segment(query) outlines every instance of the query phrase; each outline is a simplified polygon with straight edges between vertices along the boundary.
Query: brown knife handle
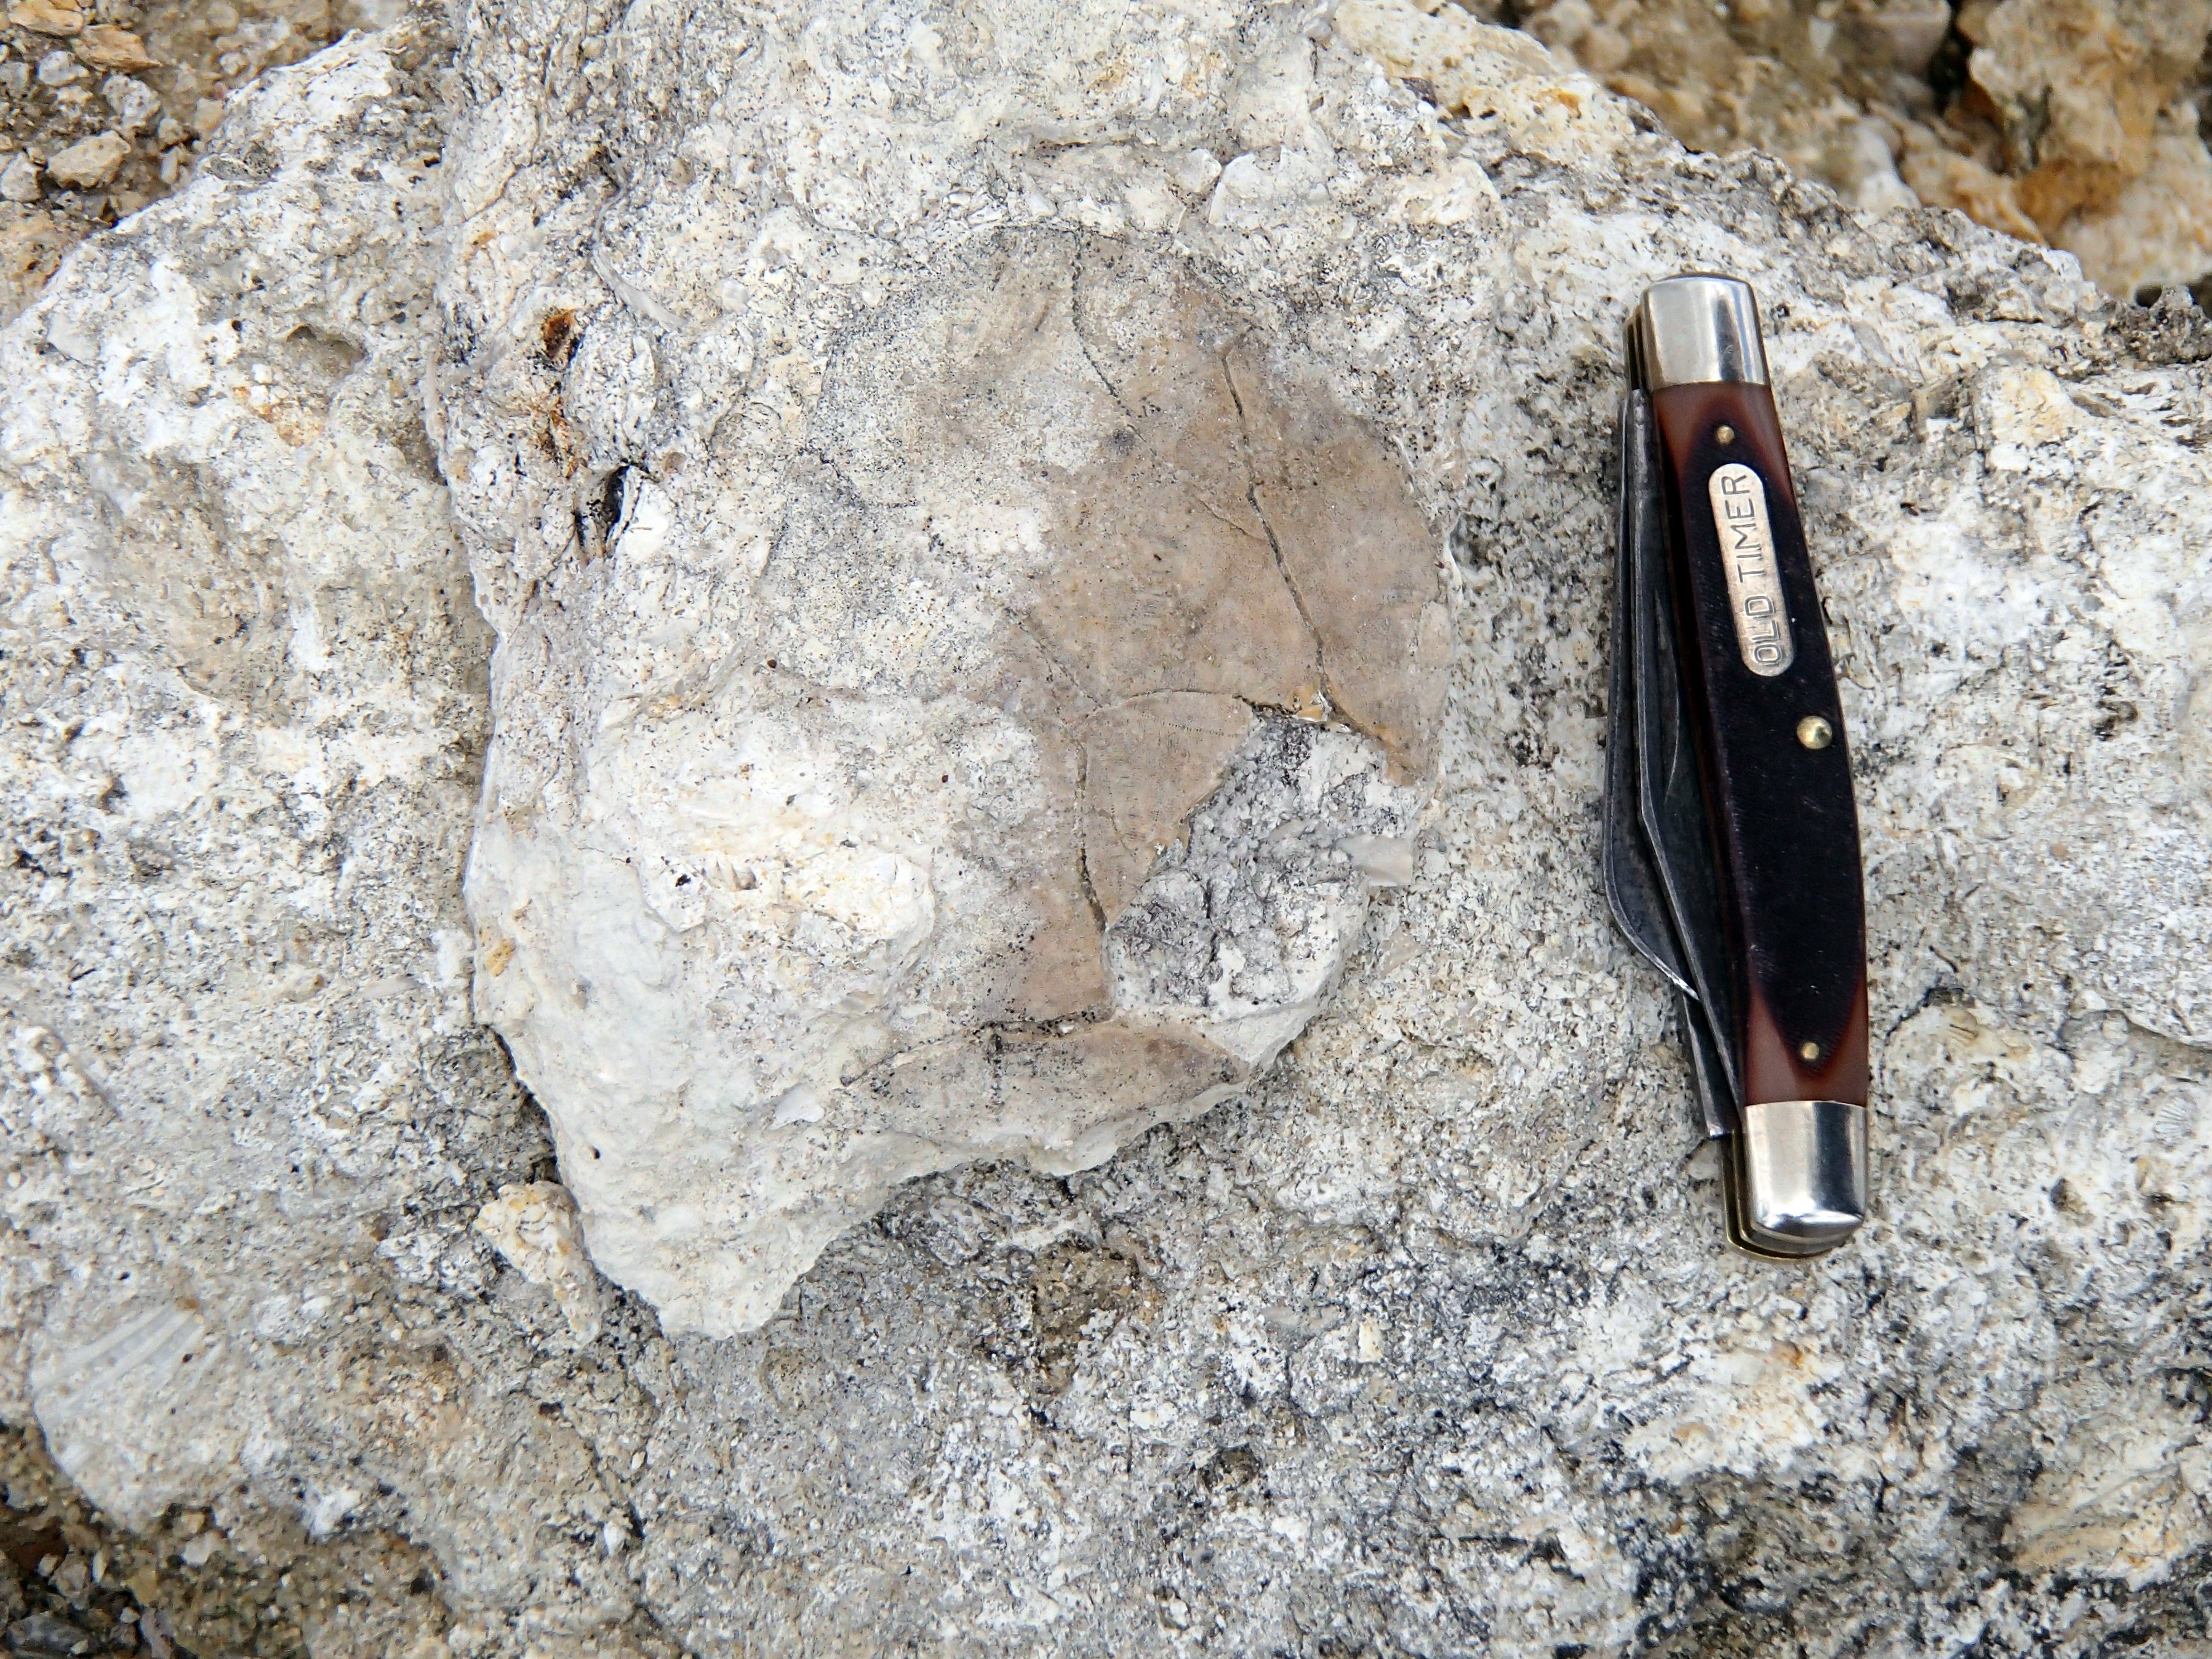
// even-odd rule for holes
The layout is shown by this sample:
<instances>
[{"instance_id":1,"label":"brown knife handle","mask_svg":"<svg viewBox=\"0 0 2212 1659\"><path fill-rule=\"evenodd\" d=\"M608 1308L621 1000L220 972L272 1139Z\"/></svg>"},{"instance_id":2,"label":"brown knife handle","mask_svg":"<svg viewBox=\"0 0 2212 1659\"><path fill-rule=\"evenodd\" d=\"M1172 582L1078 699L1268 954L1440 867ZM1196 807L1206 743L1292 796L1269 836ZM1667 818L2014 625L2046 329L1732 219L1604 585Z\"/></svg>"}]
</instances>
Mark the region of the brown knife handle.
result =
<instances>
[{"instance_id":1,"label":"brown knife handle","mask_svg":"<svg viewBox=\"0 0 2212 1659\"><path fill-rule=\"evenodd\" d=\"M1661 473L1667 495L1669 551L1683 672L1705 795L1735 991L1735 1043L1744 1103L1825 1100L1864 1105L1869 1100L1869 1030L1862 864L1848 748L1836 679L1775 405L1767 386L1745 381L1668 386L1650 393Z\"/></svg>"}]
</instances>

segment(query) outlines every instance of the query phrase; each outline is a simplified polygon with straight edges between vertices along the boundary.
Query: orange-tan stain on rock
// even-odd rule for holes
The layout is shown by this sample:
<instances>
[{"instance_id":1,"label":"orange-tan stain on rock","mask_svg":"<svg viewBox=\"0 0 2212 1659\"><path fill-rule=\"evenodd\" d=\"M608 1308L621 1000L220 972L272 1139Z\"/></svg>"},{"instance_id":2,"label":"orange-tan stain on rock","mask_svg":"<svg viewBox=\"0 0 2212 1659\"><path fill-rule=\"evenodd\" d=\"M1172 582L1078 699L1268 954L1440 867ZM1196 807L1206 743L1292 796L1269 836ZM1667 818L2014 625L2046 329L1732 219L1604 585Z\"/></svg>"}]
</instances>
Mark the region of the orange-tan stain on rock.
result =
<instances>
[{"instance_id":1,"label":"orange-tan stain on rock","mask_svg":"<svg viewBox=\"0 0 2212 1659\"><path fill-rule=\"evenodd\" d=\"M1000 520L1014 507L1037 519L1042 545L1034 555L1011 550L975 603L1004 605L988 684L936 678L922 650L915 689L975 698L1019 718L1035 740L1027 763L1050 803L1004 828L976 854L1021 872L1030 924L1011 945L990 1003L999 1021L1057 1021L1107 1007L1102 939L1264 716L1333 721L1376 739L1400 783L1431 774L1446 682L1449 623L1437 542L1390 448L1336 398L1322 368L1300 345L1269 340L1176 258L1102 239L1008 235L850 353L830 378L830 392L866 439L839 448L838 478L856 499L936 526ZM886 614L933 578L890 544L855 580L882 587ZM804 623L810 599L793 588L794 652L824 632ZM849 532L822 531L825 549L882 533L857 516Z\"/></svg>"},{"instance_id":2,"label":"orange-tan stain on rock","mask_svg":"<svg viewBox=\"0 0 2212 1659\"><path fill-rule=\"evenodd\" d=\"M1085 866L1102 919L1109 925L1135 895L1155 860L1191 814L1213 792L1227 763L1250 732L1256 718L1246 703L1232 696L1192 691L1164 691L1128 699L1091 714L1079 728L1086 761L1082 827Z\"/></svg>"},{"instance_id":3,"label":"orange-tan stain on rock","mask_svg":"<svg viewBox=\"0 0 2212 1659\"><path fill-rule=\"evenodd\" d=\"M1212 790L1260 708L1338 720L1378 740L1401 782L1428 775L1443 708L1449 648L1448 620L1433 537L1395 456L1332 393L1317 368L1297 351L1271 351L1255 331L1173 264L1095 246L1079 261L1070 291L1070 322L1122 419L1091 465L1053 478L1050 501L1062 556L1036 588L1026 619L1095 710L1083 718L1085 864L1101 921L1109 924Z\"/></svg>"},{"instance_id":4,"label":"orange-tan stain on rock","mask_svg":"<svg viewBox=\"0 0 2212 1659\"><path fill-rule=\"evenodd\" d=\"M1209 795L1261 711L1342 722L1382 744L1401 782L1429 774L1443 708L1449 647L1448 618L1435 540L1396 459L1367 426L1343 407L1301 349L1275 348L1176 263L1096 242L1072 255L1064 271L1024 264L1003 276L1007 303L977 309L1019 324L1020 349L1001 361L1030 362L1070 332L1106 397L1078 404L1091 421L1105 420L1085 464L1042 472L1056 557L1016 601L1021 627L1048 658L1052 723L1081 747L1080 863L1090 902L1086 914L1056 894L1036 895L1047 924L1027 946L1041 969L1030 1008L1040 1018L1068 1012L1069 992L1091 981L1077 968Z\"/></svg>"},{"instance_id":5,"label":"orange-tan stain on rock","mask_svg":"<svg viewBox=\"0 0 2212 1659\"><path fill-rule=\"evenodd\" d=\"M1271 386L1256 352L1232 353L1226 368L1240 386L1251 433L1255 502L1263 514L1284 571L1318 641L1326 693L1340 718L1383 744L1401 781L1428 775L1443 706L1449 641L1437 562L1426 520L1407 491L1403 470L1366 427L1343 410L1317 383L1308 382L1294 398L1279 380Z\"/></svg>"}]
</instances>

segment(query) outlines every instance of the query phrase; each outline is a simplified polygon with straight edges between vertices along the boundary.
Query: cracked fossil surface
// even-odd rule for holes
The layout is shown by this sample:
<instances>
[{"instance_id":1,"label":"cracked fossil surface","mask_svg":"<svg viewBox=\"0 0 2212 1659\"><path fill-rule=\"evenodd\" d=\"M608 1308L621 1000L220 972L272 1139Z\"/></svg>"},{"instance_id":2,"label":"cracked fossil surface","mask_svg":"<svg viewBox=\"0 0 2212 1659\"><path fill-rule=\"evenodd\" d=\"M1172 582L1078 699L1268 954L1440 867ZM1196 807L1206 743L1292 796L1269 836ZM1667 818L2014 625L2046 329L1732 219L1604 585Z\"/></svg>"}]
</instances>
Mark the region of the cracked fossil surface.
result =
<instances>
[{"instance_id":1,"label":"cracked fossil surface","mask_svg":"<svg viewBox=\"0 0 2212 1659\"><path fill-rule=\"evenodd\" d=\"M502 624L497 731L467 888L483 951L476 1000L548 1115L599 1266L654 1303L666 1328L726 1333L759 1324L823 1246L911 1176L990 1156L1072 1173L1158 1122L1200 1111L1250 1080L1310 1019L1364 925L1370 889L1405 877L1442 711L1449 623L1441 541L1410 495L1401 463L1338 403L1308 352L1237 319L1175 257L1043 228L990 235L828 342L817 401L805 427L751 460L775 471L738 489L744 447L710 447L686 474L641 459L615 474L622 511L600 546L586 522ZM613 307L583 319L556 396L561 409L598 406L651 341ZM715 509L769 514L751 562Z\"/></svg>"}]
</instances>

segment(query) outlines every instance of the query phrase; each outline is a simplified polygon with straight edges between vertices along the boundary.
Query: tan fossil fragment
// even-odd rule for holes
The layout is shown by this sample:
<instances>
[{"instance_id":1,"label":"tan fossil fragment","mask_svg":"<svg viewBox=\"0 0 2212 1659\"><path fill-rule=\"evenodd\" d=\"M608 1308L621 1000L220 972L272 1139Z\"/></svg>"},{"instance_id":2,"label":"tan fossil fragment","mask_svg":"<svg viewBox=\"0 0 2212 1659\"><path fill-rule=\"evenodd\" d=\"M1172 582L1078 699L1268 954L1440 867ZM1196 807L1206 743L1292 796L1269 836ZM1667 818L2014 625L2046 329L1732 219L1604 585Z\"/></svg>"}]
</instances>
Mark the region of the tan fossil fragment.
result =
<instances>
[{"instance_id":1,"label":"tan fossil fragment","mask_svg":"<svg viewBox=\"0 0 2212 1659\"><path fill-rule=\"evenodd\" d=\"M137 34L118 25L103 23L87 27L76 37L72 49L81 60L94 70L134 71L156 67L160 61L147 50L144 41Z\"/></svg>"},{"instance_id":2,"label":"tan fossil fragment","mask_svg":"<svg viewBox=\"0 0 2212 1659\"><path fill-rule=\"evenodd\" d=\"M1356 416L1308 348L1228 306L1184 260L1106 240L1011 234L981 245L856 325L826 356L806 441L781 473L782 529L748 602L750 634L732 659L763 665L717 701L655 700L669 714L602 726L583 763L580 818L487 811L471 863L471 902L514 941L476 993L553 1118L600 1267L653 1298L672 1328L750 1329L830 1239L908 1176L986 1157L1066 1171L1091 1165L1151 1124L1191 1115L1248 1082L1311 1019L1357 936L1370 890L1403 878L1442 715L1446 595L1438 542L1397 457ZM625 1193L672 1178L653 1136L684 1146L702 1201L646 1222ZM639 361L604 328L577 343L566 405L588 423L591 377ZM577 1072L589 1047L639 1042L681 1065L623 1064L615 1095ZM490 762L492 799L521 789L503 752ZM615 922L611 895L647 915ZM613 538L617 569L642 545Z\"/></svg>"},{"instance_id":3,"label":"tan fossil fragment","mask_svg":"<svg viewBox=\"0 0 2212 1659\"><path fill-rule=\"evenodd\" d=\"M52 36L68 38L77 34L85 27L85 15L80 8L58 3L57 0L21 0L7 12L8 21L20 27Z\"/></svg>"},{"instance_id":4,"label":"tan fossil fragment","mask_svg":"<svg viewBox=\"0 0 2212 1659\"><path fill-rule=\"evenodd\" d=\"M1246 704L1232 697L1201 692L1169 691L1127 700L1091 715L1081 726L1086 755L1083 830L1085 868L1103 921L1109 924L1127 905L1159 854L1178 835L1189 812L1212 791L1228 759L1249 733L1255 717Z\"/></svg>"}]
</instances>

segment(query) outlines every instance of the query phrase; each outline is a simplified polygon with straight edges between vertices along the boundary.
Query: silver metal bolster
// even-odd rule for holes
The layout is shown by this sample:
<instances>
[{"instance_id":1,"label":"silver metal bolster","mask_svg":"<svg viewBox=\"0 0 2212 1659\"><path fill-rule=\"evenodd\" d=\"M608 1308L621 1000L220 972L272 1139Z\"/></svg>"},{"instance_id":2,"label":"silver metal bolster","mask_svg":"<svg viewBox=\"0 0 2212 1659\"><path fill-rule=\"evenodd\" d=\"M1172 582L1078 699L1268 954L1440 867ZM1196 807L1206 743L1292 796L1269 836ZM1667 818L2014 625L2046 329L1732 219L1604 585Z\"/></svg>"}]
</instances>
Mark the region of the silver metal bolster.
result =
<instances>
[{"instance_id":1,"label":"silver metal bolster","mask_svg":"<svg viewBox=\"0 0 2212 1659\"><path fill-rule=\"evenodd\" d=\"M1754 1104L1745 1108L1728 1171L1729 1230L1732 1242L1758 1255L1797 1257L1822 1254L1840 1243L1862 1224L1867 1212L1869 1109L1865 1106L1831 1101L1796 1101Z\"/></svg>"},{"instance_id":2,"label":"silver metal bolster","mask_svg":"<svg viewBox=\"0 0 2212 1659\"><path fill-rule=\"evenodd\" d=\"M1754 294L1749 284L1731 277L1692 274L1664 280L1647 289L1629 325L1628 357L1632 382L1649 392L1684 384L1727 382L1766 385L1769 380Z\"/></svg>"}]
</instances>

